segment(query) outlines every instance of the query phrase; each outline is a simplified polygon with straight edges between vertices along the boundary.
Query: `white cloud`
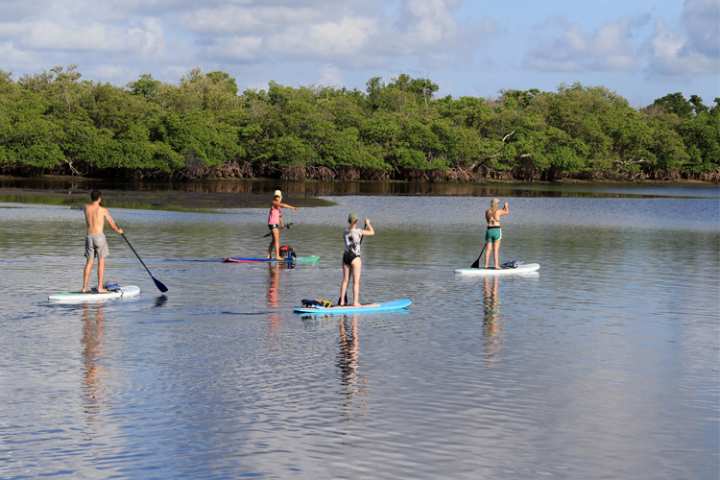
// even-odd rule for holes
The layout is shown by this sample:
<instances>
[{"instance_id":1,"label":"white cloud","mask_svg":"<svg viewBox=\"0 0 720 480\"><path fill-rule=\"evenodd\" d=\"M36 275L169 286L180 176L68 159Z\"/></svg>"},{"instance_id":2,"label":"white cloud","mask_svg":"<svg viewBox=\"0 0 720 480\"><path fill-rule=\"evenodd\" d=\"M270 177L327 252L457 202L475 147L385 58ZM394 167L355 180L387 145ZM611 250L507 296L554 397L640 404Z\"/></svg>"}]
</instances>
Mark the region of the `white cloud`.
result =
<instances>
[{"instance_id":1,"label":"white cloud","mask_svg":"<svg viewBox=\"0 0 720 480\"><path fill-rule=\"evenodd\" d=\"M151 71L159 76L179 69L185 72L196 66L230 71L241 66L244 75L272 77L275 70L289 71L300 65L311 68L297 77L311 81L319 75L323 82L336 82L341 73L365 68L378 72L393 70L411 71L441 68L462 57L462 62L472 61L477 47L495 30L495 23L482 17L467 22L459 18L459 8L466 0L202 0L46 0L0 0L0 44L12 44L14 57L32 52L37 60L33 71L59 64L79 64L88 74L104 79L127 76L136 71Z\"/></svg>"},{"instance_id":2,"label":"white cloud","mask_svg":"<svg viewBox=\"0 0 720 480\"><path fill-rule=\"evenodd\" d=\"M147 19L138 24L125 27L117 27L95 22L80 25L76 25L45 20L36 20L17 23L0 23L0 37L15 37L18 44L26 49L39 50L88 51L128 52L149 55L158 53L164 48L163 31L159 21L152 19Z\"/></svg>"},{"instance_id":3,"label":"white cloud","mask_svg":"<svg viewBox=\"0 0 720 480\"><path fill-rule=\"evenodd\" d=\"M115 65L97 65L89 72L92 76L105 81L115 81L122 80L130 76L125 68L121 66Z\"/></svg>"},{"instance_id":4,"label":"white cloud","mask_svg":"<svg viewBox=\"0 0 720 480\"><path fill-rule=\"evenodd\" d=\"M13 68L24 67L34 66L38 60L37 56L29 52L20 50L11 42L0 42L0 59L2 59L2 64L0 64L0 70L12 70Z\"/></svg>"},{"instance_id":5,"label":"white cloud","mask_svg":"<svg viewBox=\"0 0 720 480\"><path fill-rule=\"evenodd\" d=\"M677 28L673 28L665 21L656 18L653 28L644 28L651 16L624 18L604 24L594 31L588 32L565 20L552 20L539 26L534 46L526 54L525 65L534 70L554 72L572 71L577 72L608 71L644 72L663 75L720 74L720 0L685 0L681 19ZM550 37L542 37L548 31L552 32Z\"/></svg>"},{"instance_id":6,"label":"white cloud","mask_svg":"<svg viewBox=\"0 0 720 480\"><path fill-rule=\"evenodd\" d=\"M240 5L236 4L207 6L183 14L180 21L190 30L204 36L212 47L205 52L218 59L237 58L243 61L251 61L252 55L237 55L237 49L233 47L234 38L252 36L262 39L263 52L259 52L255 60L272 62L280 58L286 61L331 60L336 64L384 66L391 59L445 55L459 44L462 34L472 29L462 29L454 15L454 10L462 3L457 0L400 0L398 10L387 9L387 3L376 0L307 1L300 5L290 0L276 0L270 3L249 0ZM479 22L482 32L475 27L474 33L489 33L488 22Z\"/></svg>"},{"instance_id":7,"label":"white cloud","mask_svg":"<svg viewBox=\"0 0 720 480\"><path fill-rule=\"evenodd\" d=\"M340 69L333 65L324 65L320 72L320 77L317 83L322 86L327 86L338 87L342 86L343 80L342 73Z\"/></svg>"},{"instance_id":8,"label":"white cloud","mask_svg":"<svg viewBox=\"0 0 720 480\"><path fill-rule=\"evenodd\" d=\"M585 32L578 26L563 20L557 20L545 23L542 29L561 30L550 38L539 39L536 46L529 51L525 60L526 65L533 69L547 71L588 71L633 70L639 68L638 45L634 38L636 29L643 26L646 21L646 17L634 18L625 18L604 24L592 32Z\"/></svg>"},{"instance_id":9,"label":"white cloud","mask_svg":"<svg viewBox=\"0 0 720 480\"><path fill-rule=\"evenodd\" d=\"M457 34L458 28L457 23L452 14L453 8L457 7L458 2L451 0L406 0L405 5L406 17L410 26L407 33L407 43L416 42L425 45L441 42L451 39Z\"/></svg>"},{"instance_id":10,"label":"white cloud","mask_svg":"<svg viewBox=\"0 0 720 480\"><path fill-rule=\"evenodd\" d=\"M674 30L661 21L657 21L653 35L650 41L651 56L650 61L650 68L653 72L666 75L698 74L707 73L720 75L720 0L685 0L682 18L683 29Z\"/></svg>"},{"instance_id":11,"label":"white cloud","mask_svg":"<svg viewBox=\"0 0 720 480\"><path fill-rule=\"evenodd\" d=\"M140 24L130 27L127 31L127 50L138 52L147 55L153 55L162 53L165 48L165 41L163 27L159 20L153 18L149 18L143 20Z\"/></svg>"},{"instance_id":12,"label":"white cloud","mask_svg":"<svg viewBox=\"0 0 720 480\"><path fill-rule=\"evenodd\" d=\"M651 42L651 55L650 67L653 72L666 75L675 75L709 73L720 74L720 58L709 56L690 48L687 37L669 28L662 22L658 21Z\"/></svg>"},{"instance_id":13,"label":"white cloud","mask_svg":"<svg viewBox=\"0 0 720 480\"><path fill-rule=\"evenodd\" d=\"M683 23L688 36L688 43L691 49L702 55L715 58L720 57L720 0L686 0L684 4L683 15Z\"/></svg>"},{"instance_id":14,"label":"white cloud","mask_svg":"<svg viewBox=\"0 0 720 480\"><path fill-rule=\"evenodd\" d=\"M377 26L373 19L346 17L335 21L292 27L282 32L268 37L268 47L274 52L281 55L289 55L297 58L330 57L360 54L363 49L370 43L370 39L377 31Z\"/></svg>"},{"instance_id":15,"label":"white cloud","mask_svg":"<svg viewBox=\"0 0 720 480\"><path fill-rule=\"evenodd\" d=\"M261 48L263 43L262 38L255 36L233 36L214 43L206 49L206 53L210 56L216 58L220 58L228 60L247 61L256 59L262 52Z\"/></svg>"},{"instance_id":16,"label":"white cloud","mask_svg":"<svg viewBox=\"0 0 720 480\"><path fill-rule=\"evenodd\" d=\"M322 10L305 7L281 6L244 6L224 5L216 8L202 8L196 11L187 13L182 16L184 22L191 30L204 33L243 33L272 30L277 27L282 27L294 24L300 24L322 20Z\"/></svg>"}]
</instances>

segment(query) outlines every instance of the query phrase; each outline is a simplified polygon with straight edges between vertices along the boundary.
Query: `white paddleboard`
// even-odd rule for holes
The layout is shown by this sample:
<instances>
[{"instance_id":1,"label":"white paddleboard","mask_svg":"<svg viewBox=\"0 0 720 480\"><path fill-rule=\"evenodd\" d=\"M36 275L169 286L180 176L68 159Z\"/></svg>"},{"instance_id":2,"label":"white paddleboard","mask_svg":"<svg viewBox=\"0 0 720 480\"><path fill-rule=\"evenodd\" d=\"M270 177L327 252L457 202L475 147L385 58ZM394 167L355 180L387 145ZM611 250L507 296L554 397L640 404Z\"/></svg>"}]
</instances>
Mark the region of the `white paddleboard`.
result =
<instances>
[{"instance_id":1,"label":"white paddleboard","mask_svg":"<svg viewBox=\"0 0 720 480\"><path fill-rule=\"evenodd\" d=\"M514 268L489 269L481 268L470 268L456 269L455 273L460 275L471 276L493 276L516 275L527 274L537 272L540 268L540 264L534 263L530 263L528 264L521 264Z\"/></svg>"},{"instance_id":2,"label":"white paddleboard","mask_svg":"<svg viewBox=\"0 0 720 480\"><path fill-rule=\"evenodd\" d=\"M130 285L120 287L106 293L96 293L92 292L88 293L76 292L65 292L49 295L48 300L55 303L89 303L100 302L113 299L130 298L140 295L140 288L137 286Z\"/></svg>"}]
</instances>

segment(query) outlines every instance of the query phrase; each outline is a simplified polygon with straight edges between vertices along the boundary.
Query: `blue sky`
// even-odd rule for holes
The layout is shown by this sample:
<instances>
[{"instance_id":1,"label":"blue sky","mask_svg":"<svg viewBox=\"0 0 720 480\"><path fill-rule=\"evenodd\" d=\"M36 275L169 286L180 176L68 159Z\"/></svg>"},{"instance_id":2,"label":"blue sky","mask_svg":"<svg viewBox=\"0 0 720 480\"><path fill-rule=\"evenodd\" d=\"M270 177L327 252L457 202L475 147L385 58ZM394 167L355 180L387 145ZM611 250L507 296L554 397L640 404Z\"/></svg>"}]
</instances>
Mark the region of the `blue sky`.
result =
<instances>
[{"instance_id":1,"label":"blue sky","mask_svg":"<svg viewBox=\"0 0 720 480\"><path fill-rule=\"evenodd\" d=\"M194 66L207 71L221 69L233 75L241 88L263 88L271 80L290 85L333 85L362 88L369 77L380 76L389 79L400 73L428 77L440 84L442 94L492 97L505 88L554 90L560 84L577 82L606 86L629 99L633 105L642 106L669 92L699 93L709 103L720 94L720 0L592 0L502 0L204 0L1 0L0 5L0 69L13 72L15 76L42 71L55 65L77 64L85 78L123 85L144 72L173 83Z\"/></svg>"}]
</instances>

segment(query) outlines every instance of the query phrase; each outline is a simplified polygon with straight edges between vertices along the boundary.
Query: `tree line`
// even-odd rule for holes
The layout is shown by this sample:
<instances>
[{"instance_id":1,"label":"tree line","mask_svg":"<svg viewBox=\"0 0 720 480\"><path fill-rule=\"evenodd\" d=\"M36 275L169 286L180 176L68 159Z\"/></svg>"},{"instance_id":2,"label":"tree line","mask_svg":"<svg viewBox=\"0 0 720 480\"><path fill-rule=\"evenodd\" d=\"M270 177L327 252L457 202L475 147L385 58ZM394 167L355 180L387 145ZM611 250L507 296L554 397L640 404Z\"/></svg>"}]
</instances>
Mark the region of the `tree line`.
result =
<instances>
[{"instance_id":1,"label":"tree line","mask_svg":"<svg viewBox=\"0 0 720 480\"><path fill-rule=\"evenodd\" d=\"M707 107L699 96L684 97L681 93L670 93L644 108L634 109L627 100L605 88L572 84L551 92L536 90L506 90L495 98L437 96L438 85L427 79L401 75L387 83L378 77L369 79L364 90L328 87L288 87L270 81L267 89L238 91L235 79L225 72L190 71L176 84L163 83L146 73L124 87L84 80L72 65L14 79L10 73L0 71L0 173L26 175L49 173L86 176L143 178L264 177L339 179L425 178L459 180L499 179L554 180L564 178L607 179L720 179L720 97Z\"/></svg>"}]
</instances>

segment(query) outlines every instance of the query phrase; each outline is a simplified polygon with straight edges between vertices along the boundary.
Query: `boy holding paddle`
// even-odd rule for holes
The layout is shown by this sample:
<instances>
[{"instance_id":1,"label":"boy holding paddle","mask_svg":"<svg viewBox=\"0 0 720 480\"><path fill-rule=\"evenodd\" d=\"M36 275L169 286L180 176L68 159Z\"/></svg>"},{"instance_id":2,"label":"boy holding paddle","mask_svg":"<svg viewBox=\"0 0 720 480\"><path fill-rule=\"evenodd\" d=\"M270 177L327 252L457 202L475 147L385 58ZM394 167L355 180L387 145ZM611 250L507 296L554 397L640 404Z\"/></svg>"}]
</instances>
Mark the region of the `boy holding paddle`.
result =
<instances>
[{"instance_id":1,"label":"boy holding paddle","mask_svg":"<svg viewBox=\"0 0 720 480\"><path fill-rule=\"evenodd\" d=\"M98 257L98 267L97 271L98 281L97 293L103 293L107 292L103 285L103 281L105 265L105 257L110 253L104 233L104 227L106 219L112 229L117 233L122 235L124 231L116 225L109 212L106 208L102 206L102 197L101 192L97 190L93 190L90 195L91 199L91 203L84 205L84 211L86 226L85 250L86 262L83 274L83 286L81 291L84 293L89 292L88 285L95 257Z\"/></svg>"}]
</instances>

